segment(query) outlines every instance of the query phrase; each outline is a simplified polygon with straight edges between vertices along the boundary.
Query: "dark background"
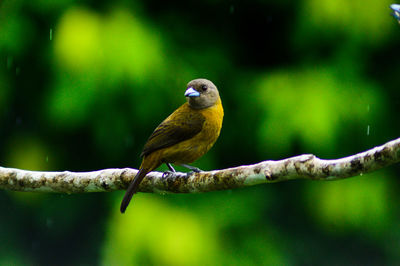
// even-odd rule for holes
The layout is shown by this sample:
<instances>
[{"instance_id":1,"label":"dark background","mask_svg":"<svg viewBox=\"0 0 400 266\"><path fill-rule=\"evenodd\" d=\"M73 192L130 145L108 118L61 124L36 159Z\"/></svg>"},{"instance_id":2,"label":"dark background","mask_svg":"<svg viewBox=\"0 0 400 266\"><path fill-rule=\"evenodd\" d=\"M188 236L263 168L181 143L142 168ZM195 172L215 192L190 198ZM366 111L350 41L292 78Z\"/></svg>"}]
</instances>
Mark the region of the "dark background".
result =
<instances>
[{"instance_id":1,"label":"dark background","mask_svg":"<svg viewBox=\"0 0 400 266\"><path fill-rule=\"evenodd\" d=\"M183 95L188 81L201 77L211 79L219 88L225 111L223 129L214 149L193 165L207 170L224 168L309 153L325 158L338 158L360 152L400 136L398 118L400 105L398 48L400 44L400 26L390 14L390 2L378 0L352 1L210 1L72 1L0 1L0 166L45 171L58 170L85 171L116 167L139 167L139 155L145 141L155 127L185 100ZM376 265L400 263L399 166L393 166L374 173L336 182L294 181L227 191L187 195L137 194L125 215L119 214L119 205L124 192L71 195L0 192L0 265L27 265L194 265L206 264L225 265L344 265L349 264Z\"/></svg>"}]
</instances>

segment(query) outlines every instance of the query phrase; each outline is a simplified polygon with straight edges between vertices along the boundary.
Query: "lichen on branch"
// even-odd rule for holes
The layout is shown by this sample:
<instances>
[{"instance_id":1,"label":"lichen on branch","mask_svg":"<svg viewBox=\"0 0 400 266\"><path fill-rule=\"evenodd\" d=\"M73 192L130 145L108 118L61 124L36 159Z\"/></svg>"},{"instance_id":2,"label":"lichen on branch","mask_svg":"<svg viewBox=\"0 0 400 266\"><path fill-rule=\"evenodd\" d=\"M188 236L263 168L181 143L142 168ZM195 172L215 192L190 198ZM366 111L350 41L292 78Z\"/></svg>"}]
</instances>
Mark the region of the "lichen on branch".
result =
<instances>
[{"instance_id":1,"label":"lichen on branch","mask_svg":"<svg viewBox=\"0 0 400 266\"><path fill-rule=\"evenodd\" d=\"M194 193L237 188L247 186L298 179L323 180L338 180L374 171L390 165L400 161L400 137L383 145L348 157L331 160L324 160L310 154L302 155L276 161L269 160L254 164L225 169L195 173L188 175L179 172L173 176L164 176L159 172L151 172L144 179L140 185L139 191L143 192L164 193ZM104 192L126 189L138 171L130 168L116 169L107 169L89 172L72 172L68 171L58 172L32 171L0 167L0 190L69 193Z\"/></svg>"}]
</instances>

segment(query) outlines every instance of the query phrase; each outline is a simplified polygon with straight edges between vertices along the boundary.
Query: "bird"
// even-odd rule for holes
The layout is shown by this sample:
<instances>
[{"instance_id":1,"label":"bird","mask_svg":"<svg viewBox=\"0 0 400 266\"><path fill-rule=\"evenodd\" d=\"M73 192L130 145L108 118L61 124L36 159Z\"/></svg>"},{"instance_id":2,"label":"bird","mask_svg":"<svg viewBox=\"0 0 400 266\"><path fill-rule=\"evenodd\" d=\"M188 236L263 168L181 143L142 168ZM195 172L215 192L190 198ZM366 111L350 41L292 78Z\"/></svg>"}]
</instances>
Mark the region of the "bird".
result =
<instances>
[{"instance_id":1,"label":"bird","mask_svg":"<svg viewBox=\"0 0 400 266\"><path fill-rule=\"evenodd\" d=\"M159 124L150 136L145 144L141 154L142 160L139 170L126 191L120 207L120 212L124 213L130 202L132 197L137 191L141 182L148 173L165 163L170 170L166 174L173 174L175 171L171 164L181 165L195 172L201 171L200 169L189 165L205 154L214 144L219 136L221 131L224 113L222 104L218 89L210 80L201 78L192 80L188 83L184 95L187 101L177 109L160 124Z\"/></svg>"}]
</instances>

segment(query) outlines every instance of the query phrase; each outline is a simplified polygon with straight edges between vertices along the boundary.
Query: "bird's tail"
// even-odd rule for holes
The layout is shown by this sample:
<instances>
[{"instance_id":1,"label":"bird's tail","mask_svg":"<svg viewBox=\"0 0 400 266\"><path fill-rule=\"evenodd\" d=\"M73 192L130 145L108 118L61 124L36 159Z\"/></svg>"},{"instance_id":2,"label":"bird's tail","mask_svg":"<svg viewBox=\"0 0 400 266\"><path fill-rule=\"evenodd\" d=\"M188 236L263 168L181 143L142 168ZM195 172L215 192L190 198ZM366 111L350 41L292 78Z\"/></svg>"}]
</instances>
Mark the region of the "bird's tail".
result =
<instances>
[{"instance_id":1,"label":"bird's tail","mask_svg":"<svg viewBox=\"0 0 400 266\"><path fill-rule=\"evenodd\" d=\"M139 187L139 185L143 179L149 171L150 170L148 170L144 168L140 168L138 172L131 183L130 184L127 190L121 203L120 210L121 213L124 213L131 200L132 196L136 193Z\"/></svg>"}]
</instances>

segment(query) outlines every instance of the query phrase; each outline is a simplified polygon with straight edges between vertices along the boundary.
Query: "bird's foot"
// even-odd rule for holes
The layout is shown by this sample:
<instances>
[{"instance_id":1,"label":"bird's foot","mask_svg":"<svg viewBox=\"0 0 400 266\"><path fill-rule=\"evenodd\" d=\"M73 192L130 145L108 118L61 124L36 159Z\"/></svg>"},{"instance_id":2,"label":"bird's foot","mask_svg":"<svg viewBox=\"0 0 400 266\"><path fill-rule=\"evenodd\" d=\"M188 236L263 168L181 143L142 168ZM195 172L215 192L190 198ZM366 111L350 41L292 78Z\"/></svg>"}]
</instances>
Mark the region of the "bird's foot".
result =
<instances>
[{"instance_id":1,"label":"bird's foot","mask_svg":"<svg viewBox=\"0 0 400 266\"><path fill-rule=\"evenodd\" d=\"M194 172L199 173L197 172L201 172L203 171L199 168L185 164L181 164L181 166L182 166L189 169L190 170L192 170L188 173L192 173Z\"/></svg>"},{"instance_id":2,"label":"bird's foot","mask_svg":"<svg viewBox=\"0 0 400 266\"><path fill-rule=\"evenodd\" d=\"M190 171L186 173L184 177L187 178L188 178L195 173L198 173L200 171Z\"/></svg>"},{"instance_id":3,"label":"bird's foot","mask_svg":"<svg viewBox=\"0 0 400 266\"><path fill-rule=\"evenodd\" d=\"M162 177L164 178L168 178L176 176L176 172L170 171L165 171L164 173L163 171Z\"/></svg>"},{"instance_id":4,"label":"bird's foot","mask_svg":"<svg viewBox=\"0 0 400 266\"><path fill-rule=\"evenodd\" d=\"M192 171L188 173L184 173L168 171L165 171L164 173L163 171L162 178L186 178L190 176L193 172L194 171Z\"/></svg>"},{"instance_id":5,"label":"bird's foot","mask_svg":"<svg viewBox=\"0 0 400 266\"><path fill-rule=\"evenodd\" d=\"M176 177L176 172L175 170L170 163L166 163L166 164L169 169L169 171L165 171L162 176L164 178L172 177Z\"/></svg>"}]
</instances>

